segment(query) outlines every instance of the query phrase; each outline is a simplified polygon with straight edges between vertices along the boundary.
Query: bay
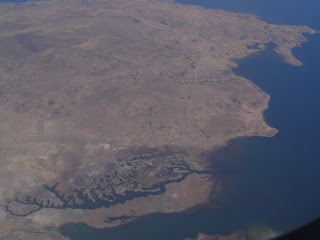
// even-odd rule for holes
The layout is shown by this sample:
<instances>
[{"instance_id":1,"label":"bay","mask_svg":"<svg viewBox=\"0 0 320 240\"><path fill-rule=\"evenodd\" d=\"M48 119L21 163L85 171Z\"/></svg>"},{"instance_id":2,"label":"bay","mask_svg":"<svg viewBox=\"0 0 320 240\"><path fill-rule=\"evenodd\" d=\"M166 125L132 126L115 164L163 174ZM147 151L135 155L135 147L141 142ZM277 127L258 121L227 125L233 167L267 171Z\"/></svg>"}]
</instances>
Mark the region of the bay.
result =
<instances>
[{"instance_id":1,"label":"bay","mask_svg":"<svg viewBox=\"0 0 320 240\"><path fill-rule=\"evenodd\" d=\"M199 208L192 212L183 214L155 214L147 216L133 223L119 228L99 230L90 227L84 224L67 224L61 227L61 233L75 240L90 239L120 239L154 239L181 240L187 237L195 237L199 233L229 234L238 229L262 226L278 234L291 230L315 218L320 216L320 178L319 174L320 166L320 109L320 75L319 71L320 39L319 35L308 35L309 42L305 43L302 48L294 49L294 55L305 64L301 67L295 67L287 64L273 51L271 45L263 54L251 56L239 62L239 68L233 70L238 74L252 81L266 92L271 95L271 101L264 115L268 124L281 130L276 136L271 138L245 138L233 140L228 147L212 153L212 159L220 161L213 161L213 168L218 170L225 183L227 190L225 194L223 207L216 209L208 206ZM292 1L279 0L179 0L178 3L199 5L209 8L220 8L228 11L252 13L261 16L262 20L272 23L306 25L320 30L319 0ZM17 3L21 0L11 0Z\"/></svg>"},{"instance_id":2,"label":"bay","mask_svg":"<svg viewBox=\"0 0 320 240\"><path fill-rule=\"evenodd\" d=\"M268 124L281 130L275 137L269 138L254 137L237 139L230 142L229 147L216 151L212 155L215 164L214 169L218 169L228 188L224 201L223 207L218 209L207 207L203 207L189 214L156 214L148 216L134 223L113 229L98 230L83 224L66 224L61 229L61 233L76 240L89 239L161 239L176 240L188 237L194 237L199 233L229 234L238 229L256 227L267 229L276 234L280 234L293 229L320 216L320 194L318 190L320 186L319 168L320 142L319 138L320 128L320 111L318 107L320 100L320 75L318 69L318 59L320 52L320 39L318 35L308 36L309 42L302 47L294 50L294 54L305 64L301 67L296 67L286 64L273 50L271 45L264 53L251 56L239 62L239 68L233 69L236 73L249 79L271 95L271 101L264 115Z\"/></svg>"}]
</instances>

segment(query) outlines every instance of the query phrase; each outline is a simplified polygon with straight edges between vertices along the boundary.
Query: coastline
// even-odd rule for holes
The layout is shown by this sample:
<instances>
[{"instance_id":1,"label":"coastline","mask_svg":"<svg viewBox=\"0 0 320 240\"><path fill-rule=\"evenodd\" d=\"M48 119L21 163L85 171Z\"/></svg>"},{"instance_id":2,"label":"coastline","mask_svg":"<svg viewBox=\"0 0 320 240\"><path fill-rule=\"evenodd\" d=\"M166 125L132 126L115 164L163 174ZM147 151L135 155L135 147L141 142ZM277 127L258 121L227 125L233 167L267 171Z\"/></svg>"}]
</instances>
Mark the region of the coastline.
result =
<instances>
[{"instance_id":1,"label":"coastline","mask_svg":"<svg viewBox=\"0 0 320 240\"><path fill-rule=\"evenodd\" d=\"M193 122L199 125L201 130L207 127L208 131L211 131L210 126L220 125L225 128L224 132L209 132L202 135L201 138L193 134L198 132L199 127L194 127L192 131L188 132L183 138L176 140L176 136L178 132L180 134L178 127L176 125L179 125L174 123L173 127L171 128L173 133L170 132L168 133L169 139L159 134L157 137L148 132L148 135L141 135L141 137L137 139L135 134L128 132L134 136L123 134L125 137L118 137L117 134L114 136L112 131L108 132L112 137L109 137L108 142L94 142L93 144L90 142L93 137L89 134L92 134L93 130L96 131L96 129L91 130L89 122L87 122L86 118L83 118L83 124L78 129L72 130L71 133L74 134L74 138L86 138L89 143L77 142L66 143L65 140L61 141L60 145L67 145L69 147L61 148L62 150L59 151L69 151L70 148L72 151L78 151L78 149L84 149L88 151L88 155L92 154L99 151L105 151L106 153L115 158L112 151L117 151L122 148L130 148L128 146L150 144L150 149L153 149L153 147L158 147L159 145L176 144L177 141L180 146L185 146L190 148L201 145L200 152L211 150L212 146L220 146L228 143L227 142L239 137L246 137L246 136L272 136L276 134L276 130L268 126L263 117L263 112L268 108L268 104L270 97L267 93L262 92L263 91L249 80L229 73L226 78L225 72L232 71L232 66L235 66L235 63L230 60L230 57L226 54L226 56L221 57L222 61L214 66L219 74L213 78L214 81L220 78L224 80L222 83L224 85L228 86L227 90L236 84L239 84L236 89L233 89L229 96L226 96L227 102L223 97L226 97L223 95L224 93L221 94L221 101L219 102L220 105L215 110L218 114L219 118L216 119L211 123L210 115L209 117L206 115L208 111L207 110L211 108L206 108L200 111L199 108L196 104L195 107L190 109L190 111L187 113L190 114L189 118L193 120ZM70 196L73 196L68 187L71 182L77 191L77 179L85 179L80 181L80 184L80 187L82 186L80 184L87 184L85 180L88 179L88 173L82 170L84 165L93 166L92 169L89 168L90 171L89 174L96 173L100 166L89 165L91 162L85 162L86 160L79 163L75 160L78 155L75 155L76 157L68 152L68 154L65 155L67 158L69 155L74 164L77 166L78 163L80 166L80 173L84 175L78 175L77 169L74 170L71 166L71 170L69 164L63 165L63 161L57 160L63 166L61 175L56 176L46 168L47 165L42 166L37 157L45 154L41 152L35 152L36 157L33 158L33 155L28 156L35 162L34 166L45 170L39 177L40 179L46 179L47 176L50 176L48 182L56 181L58 178L60 182L60 176L66 177L65 176L69 177L69 175L75 174L75 177L71 179L66 178L66 180L63 179L58 187L61 187L57 191L51 191L49 200L48 201L55 197L51 195L55 194L58 200L54 200L58 202L59 199L66 200L61 197L62 194L70 194ZM103 215L104 210L96 209L90 213L91 214L89 217L87 215L90 215L86 213L89 212L87 208L83 212L81 208L73 210L72 205L67 205L68 203L62 203L68 207L68 211L57 209L58 210L42 209L40 214L40 211L28 215L27 219L34 222L44 224L44 226L50 226L53 222L57 223L57 221L68 221L67 217L76 218L77 220L94 223L95 221L97 225L101 224L105 226L107 223L99 223L96 221L101 220L104 216ZM201 66L202 70L201 72L203 75L198 75L198 71L195 71L195 76L192 76L192 78L186 80L185 77L176 78L185 85L194 84L195 87L197 83L200 86L198 87L204 94L194 94L193 96L200 99L202 96L207 96L205 94L208 94L208 96L211 94L206 92L207 88L213 85L214 87L213 89L222 84L215 81L206 83L208 76L211 76L210 73L211 61L209 65L207 60L212 56L206 53L207 50L204 51L204 47L210 46L206 42L202 45L202 41L206 41L205 38L199 35L197 37L195 34L186 37L186 38L191 37L195 39L191 43L185 44L182 46L188 47L196 45L197 42L200 42L199 50L197 47L195 49L201 53L201 58L196 53L195 56L200 59L197 59L203 66ZM59 116L60 112L56 111L56 109L49 109L46 107L45 111L52 111L50 118L43 123L44 128L39 131L42 134L42 132L47 133L49 135L56 132L57 126L62 126L66 129L58 129L60 133L67 129L71 129L70 127L72 123L74 125L74 118L71 118L66 121L65 120L60 120L53 115L57 112ZM32 111L38 111L38 110L33 110L37 108L33 108L32 104L37 104L32 102L30 109L29 106L25 107L25 105L17 105L17 106L10 105L11 103L4 106L3 111L14 108L19 110L28 120L38 113ZM36 200L34 202L25 202L24 200L23 203L27 203L23 205L37 206L37 204L43 204L36 201L40 190L40 188L24 193L24 182L17 186L17 189L13 191L20 192L23 192L22 196L32 196L33 193ZM301 28L301 30L286 26L283 28L292 31L292 35L289 34L289 38L293 37L294 42L294 46L299 46L299 41L306 41L304 38L301 38L301 31L312 31L307 28ZM76 51L88 51L88 46L90 47L99 45L95 41L98 41L99 44L99 37L98 40L95 37L91 38L91 35L88 41L80 44L74 45L76 49L81 49ZM11 202L5 203L7 207L9 205L12 207L10 208L12 213L15 213L15 211L19 214L21 210L22 213L27 212L29 206L26 207L21 204L20 205L11 200ZM250 95L253 98L248 100L246 99L239 99L244 96L239 96L232 98L237 89L242 91L251 90ZM19 164L14 163L12 165L9 165L8 169L13 169L12 174L15 174L16 168L18 171L26 169L27 172L28 170L34 173L36 168L33 168L29 166L22 166L21 170L15 166ZM236 52L235 57L241 58L250 52L251 53L259 51L259 50L256 51L254 49L243 51L238 47L235 47L234 51L240 51ZM149 23L150 20L150 16L146 16L146 24L151 24L146 26L153 26L152 24L158 24L156 25L160 30L166 31L167 25L168 23L162 25L152 22L152 24ZM25 146L26 149L31 149L32 154L34 154L34 149L39 148L40 145L36 145L41 143L41 137L38 143L35 141L34 145L30 145ZM122 216L125 213L129 211L129 208L125 209L125 211L122 210L115 210L115 212L111 212L116 218L120 214ZM205 185L203 183L206 182L205 179L199 180L200 182L197 183L197 186L203 186L204 189L207 189L208 187L212 187L210 182ZM192 157L188 161L191 162L193 167L201 168L202 163L199 163L194 160L196 158ZM203 198L200 199L193 199L194 202L205 201L208 197L205 192L208 194L208 191L203 191L204 192ZM286 60L292 63L296 63L290 54L288 52L282 52L283 57L289 56L291 60ZM103 70L84 74L91 75L91 76L99 76L99 74L104 74ZM221 13L228 14L222 11L211 11L211 14L209 16L212 16L217 13L218 17L221 17ZM47 164L50 165L51 163L50 157L56 153L53 151L50 155L43 157L43 159L49 159ZM8 213L9 211L3 212L13 223L15 220L13 214L10 217ZM263 36L261 41L259 40L258 43L265 43L271 40ZM132 126L129 125L120 126L120 130L122 131L122 128L131 130ZM202 15L197 12L190 11L190 14L195 14L195 19ZM184 121L185 124L184 129L189 129L189 127L194 126ZM191 101L188 103L190 107L190 104L198 103L201 107L202 101L197 102ZM222 50L228 49L230 46L233 47L233 44L221 47ZM237 18L239 14L231 14L227 17ZM224 125L230 117L233 121L226 126ZM234 130L233 127L234 125L239 124L237 121L240 119L240 127L238 126ZM184 87L193 94L192 90L194 87ZM139 129L137 131L141 131L137 133L144 133L147 132L143 127L142 130ZM119 188L119 194L122 194L124 192L123 187ZM101 165L103 165L105 160L100 158L99 161L94 162L95 163L101 161ZM47 218L46 221L43 220L48 216L52 217L52 223ZM242 14L241 17L250 18L250 15ZM179 189L179 186L175 186L172 194L176 194L173 192ZM13 116L21 116L20 113L11 113ZM145 92L141 93L146 98L150 98ZM136 24L138 20L132 20L130 24ZM180 93L184 101L187 95ZM208 126L206 121L200 122L200 120L208 118ZM18 144L23 142L24 138L18 139ZM38 5L44 4L50 6L49 2L44 2ZM174 30L174 27L172 31L176 31L175 34L182 34L179 31ZM182 26L182 28L185 31L189 26ZM87 115L92 116L94 113L89 111ZM47 149L51 149L49 147L52 147L51 143L48 143L50 146L46 146ZM88 189L86 190L89 194L91 186L89 185ZM157 89L158 86L152 86L152 89ZM231 104L231 110L228 109L228 104ZM217 54L219 56L223 54L219 52L213 54ZM192 205L192 202L188 202L187 206ZM251 19L255 25L256 19ZM55 219L55 214L61 217ZM287 45L283 45L285 49L288 49ZM130 155L130 150L129 153L124 154L124 156ZM97 217L97 212L100 212L100 216ZM181 9L179 13L182 14L184 12ZM53 207L49 205L50 202L48 202L48 208ZM227 34L232 34L234 29ZM22 162L23 158L18 161L19 163ZM201 85L207 84L206 87L203 87ZM9 193L13 195L8 197L14 196L15 193ZM216 131L220 130L220 128L214 129ZM172 197L171 200L174 201L175 197ZM149 211L152 211L153 208L150 207ZM172 207L171 212L176 208ZM200 23L202 23L203 19L200 19ZM44 51L46 55L49 51ZM14 133L11 135L16 136L17 134ZM188 138L188 136L193 136L193 138ZM192 10L196 8L189 7ZM141 19L139 23L144 22ZM234 54L227 51L228 54ZM83 133L84 130L87 130L87 132ZM190 70L192 74L194 70ZM117 91L114 91L112 93L117 93ZM180 105L176 109L180 109ZM29 116L29 108L31 113ZM154 130L150 127L150 131ZM221 28L221 26L218 26L218 29L219 32L219 27ZM127 100L128 102L132 100L130 99ZM67 109L69 106L67 106L64 109ZM243 125L245 125L245 128L242 128ZM274 26L270 25L272 29ZM183 34L180 36L185 37ZM234 82L231 83L230 79ZM140 103L139 107L143 104ZM31 161L30 165L33 166ZM47 200L45 195L44 199ZM9 32L7 36L11 34ZM124 99L125 94L122 97ZM63 112L64 110L58 110ZM102 124L98 121L98 124ZM199 190L199 189L193 189L193 190ZM81 206L81 200L79 204ZM129 203L129 207L132 203ZM83 217L83 214L87 216ZM114 217L111 214L110 217ZM143 187L140 189L144 190ZM18 225L21 224L19 221ZM16 32L12 33L14 35ZM287 36L284 37L285 40ZM165 39L163 41L168 41ZM29 123L26 124L27 127ZM31 134L28 132L26 134ZM3 141L8 139L3 139ZM276 34L279 33L276 31ZM217 51L220 51L220 48ZM212 80L210 77L209 80ZM87 108L87 105L84 105ZM123 142L126 142L124 145ZM138 155L139 158L141 155ZM162 27L158 27L158 25ZM279 44L283 44L278 42ZM122 53L120 53L120 57ZM173 113L173 111L169 108ZM138 203L136 207L139 205Z\"/></svg>"},{"instance_id":2,"label":"coastline","mask_svg":"<svg viewBox=\"0 0 320 240\"><path fill-rule=\"evenodd\" d=\"M241 141L241 137L240 139L232 140L230 141ZM144 221L144 217L143 216L140 220L139 218L139 221ZM139 222L133 222L134 225L136 223L139 224ZM170 213L172 214L168 214L171 215L175 215L175 213ZM227 232L224 234L229 234L232 232L228 233ZM221 150L220 148L218 151ZM162 215L161 212L160 215ZM148 218L148 216L145 217ZM127 226L125 225L124 225L125 227ZM226 150L228 151L227 148ZM157 215L160 213L156 214ZM110 230L105 230L108 231ZM102 229L101 231L103 231ZM269 49L269 51L270 51L270 50ZM260 57L260 56L259 55L259 57ZM249 139L250 139L250 138L249 137ZM237 160L236 159L236 161L237 161ZM130 224L130 223L129 222L129 224ZM120 227L121 229L121 226ZM91 227L90 226L90 228L91 228ZM117 230L117 227L116 228ZM99 229L99 231L100 231L100 230ZM112 230L111 229L111 231L112 231ZM257 231L258 231L258 230L257 229ZM270 231L271 231L271 230L270 229Z\"/></svg>"}]
</instances>

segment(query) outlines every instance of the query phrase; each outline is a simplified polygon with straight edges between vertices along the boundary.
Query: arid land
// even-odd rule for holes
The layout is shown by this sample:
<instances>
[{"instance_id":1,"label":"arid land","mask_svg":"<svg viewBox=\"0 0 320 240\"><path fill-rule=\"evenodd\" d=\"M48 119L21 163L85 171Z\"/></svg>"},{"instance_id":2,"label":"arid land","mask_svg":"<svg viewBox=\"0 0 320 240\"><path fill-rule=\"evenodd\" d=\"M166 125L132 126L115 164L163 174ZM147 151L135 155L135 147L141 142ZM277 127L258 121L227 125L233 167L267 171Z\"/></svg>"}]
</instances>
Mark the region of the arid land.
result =
<instances>
[{"instance_id":1,"label":"arid land","mask_svg":"<svg viewBox=\"0 0 320 240\"><path fill-rule=\"evenodd\" d=\"M230 139L247 136L272 136L278 132L265 123L262 112L268 107L270 96L248 80L233 73L232 68L237 67L235 60L264 50L266 43L274 43L277 51L287 63L298 66L303 64L291 54L291 49L308 40L301 34L317 32L308 27L269 24L250 14L239 14L193 6L185 6L168 1L152 0L109 0L103 1L50 0L21 3L0 3L0 239L64 239L57 230L63 224L77 222L100 228L117 226L147 214L158 212L168 213L182 211L207 202L219 194L221 183L219 178L207 172L209 164L206 153L227 143Z\"/></svg>"}]
</instances>

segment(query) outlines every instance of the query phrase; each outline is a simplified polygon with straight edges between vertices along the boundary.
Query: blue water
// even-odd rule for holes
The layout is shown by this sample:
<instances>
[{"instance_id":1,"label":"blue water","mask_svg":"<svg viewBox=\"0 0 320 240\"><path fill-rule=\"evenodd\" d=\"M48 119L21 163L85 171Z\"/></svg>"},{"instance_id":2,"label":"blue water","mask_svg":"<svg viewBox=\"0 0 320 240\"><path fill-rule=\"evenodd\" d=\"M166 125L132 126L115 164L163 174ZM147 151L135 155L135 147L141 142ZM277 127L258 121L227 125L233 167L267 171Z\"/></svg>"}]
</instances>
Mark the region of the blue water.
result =
<instances>
[{"instance_id":1,"label":"blue water","mask_svg":"<svg viewBox=\"0 0 320 240\"><path fill-rule=\"evenodd\" d=\"M122 227L109 230L97 230L82 224L67 224L61 228L61 232L75 240L93 239L116 240L141 240L145 239L162 240L181 240L187 237L195 237L199 232L228 234L238 229L249 226L263 225L279 232L288 231L315 218L320 216L320 106L320 66L319 62L320 50L320 35L307 35L309 42L294 50L294 55L305 64L301 67L295 67L287 64L270 48L261 55L255 55L241 61L238 69L233 69L236 73L249 79L272 96L268 109L265 113L265 118L269 125L277 128L281 131L273 138L261 138L255 137L235 140L230 143L230 147L213 153L212 158L220 160L213 165L221 171L226 189L223 207L218 209L202 208L188 214L156 214L145 217L136 222ZM320 0L314 0L205 0L179 0L180 3L201 5L210 8L221 8L229 11L254 13L270 23L307 25L320 30Z\"/></svg>"},{"instance_id":2,"label":"blue water","mask_svg":"<svg viewBox=\"0 0 320 240\"><path fill-rule=\"evenodd\" d=\"M76 240L87 239L134 239L177 240L196 236L198 232L227 234L244 227L259 225L266 226L280 233L291 230L315 218L320 216L320 139L320 107L320 66L319 62L320 50L320 35L308 35L309 42L304 44L302 48L294 49L294 53L305 65L301 67L295 67L287 64L270 48L261 55L256 55L240 61L239 68L233 71L249 79L271 95L271 101L268 109L265 113L265 118L269 125L277 128L281 131L273 138L251 138L234 140L228 149L222 149L212 155L212 159L220 159L214 167L222 169L226 190L223 207L219 209L202 208L191 214L155 215L148 216L135 223L120 228L109 230L96 230L85 225L77 224L68 224L61 228L62 233ZM307 0L303 1L275 0L219 0L215 1L201 0L178 0L182 3L193 4L239 12L250 12L260 16L264 20L272 23L287 24L305 24L320 30L320 1Z\"/></svg>"},{"instance_id":3,"label":"blue water","mask_svg":"<svg viewBox=\"0 0 320 240\"><path fill-rule=\"evenodd\" d=\"M185 4L198 5L208 8L214 8L223 9L227 11L246 13L251 13L260 16L262 20L266 21L270 23L279 24L306 25L320 30L319 12L320 12L320 0L176 0L176 2Z\"/></svg>"},{"instance_id":4,"label":"blue water","mask_svg":"<svg viewBox=\"0 0 320 240\"><path fill-rule=\"evenodd\" d=\"M187 237L195 237L198 232L227 234L241 228L259 225L267 226L277 232L282 233L293 229L315 218L320 216L320 178L319 174L320 164L320 142L319 138L320 128L320 111L318 106L320 102L320 75L318 58L320 54L320 35L308 36L310 41L300 48L294 50L294 54L305 63L303 67L295 67L287 64L270 48L261 55L252 56L240 62L240 68L233 70L237 73L250 79L271 95L271 100L269 108L265 113L265 118L270 125L277 128L281 131L273 138L261 138L255 137L235 140L230 143L230 147L213 153L212 159L219 159L216 167L221 170L228 190L224 199L224 206L219 209L202 208L190 214L177 214L167 215L157 214L145 217L139 221L120 228L109 230L97 230L81 224L68 224L61 228L62 233L76 240L93 239L120 240L128 239L181 240Z\"/></svg>"}]
</instances>

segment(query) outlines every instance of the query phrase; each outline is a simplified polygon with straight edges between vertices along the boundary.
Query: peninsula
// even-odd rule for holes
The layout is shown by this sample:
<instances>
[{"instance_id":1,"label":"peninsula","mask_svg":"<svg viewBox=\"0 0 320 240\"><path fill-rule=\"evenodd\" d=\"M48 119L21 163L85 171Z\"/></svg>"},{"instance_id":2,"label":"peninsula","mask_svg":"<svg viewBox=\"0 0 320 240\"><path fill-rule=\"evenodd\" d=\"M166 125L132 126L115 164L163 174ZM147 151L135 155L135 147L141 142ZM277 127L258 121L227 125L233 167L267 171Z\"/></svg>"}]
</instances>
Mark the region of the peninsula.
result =
<instances>
[{"instance_id":1,"label":"peninsula","mask_svg":"<svg viewBox=\"0 0 320 240\"><path fill-rule=\"evenodd\" d=\"M291 50L307 40L302 34L317 32L308 27L269 24L250 14L242 14L178 4L168 0L46 0L41 1L18 3L0 3L0 235L0 239L67 239L58 232L59 227L68 223L84 223L97 228L114 227L155 212L170 213L183 211L217 198L221 188L221 179L210 172L207 153L227 143L230 139L249 136L259 136L272 137L278 131L267 125L263 117L263 112L268 106L270 96L248 80L233 73L232 68L238 67L235 60L263 51L267 43L275 44L275 51L280 54L287 63L298 66L303 64L291 54Z\"/></svg>"}]
</instances>

